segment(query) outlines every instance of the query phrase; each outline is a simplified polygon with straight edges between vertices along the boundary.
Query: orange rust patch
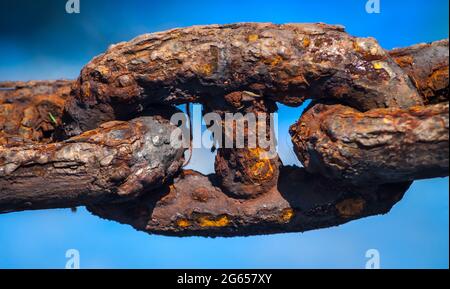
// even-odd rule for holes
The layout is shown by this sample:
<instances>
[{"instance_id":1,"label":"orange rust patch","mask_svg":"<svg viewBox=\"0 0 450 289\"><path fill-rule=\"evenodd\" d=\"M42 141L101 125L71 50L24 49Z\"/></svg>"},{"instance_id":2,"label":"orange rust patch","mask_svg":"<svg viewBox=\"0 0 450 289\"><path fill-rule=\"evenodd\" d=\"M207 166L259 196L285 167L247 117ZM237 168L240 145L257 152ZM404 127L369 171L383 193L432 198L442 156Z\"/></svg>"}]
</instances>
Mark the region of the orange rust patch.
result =
<instances>
[{"instance_id":1,"label":"orange rust patch","mask_svg":"<svg viewBox=\"0 0 450 289\"><path fill-rule=\"evenodd\" d=\"M446 88L444 87L448 85L449 72L448 67L445 67L434 71L429 78L429 81L428 86L434 89L441 89Z\"/></svg>"},{"instance_id":2,"label":"orange rust patch","mask_svg":"<svg viewBox=\"0 0 450 289\"><path fill-rule=\"evenodd\" d=\"M400 57L394 57L394 61L401 67L403 67L408 66L413 64L414 60L415 59L411 56L404 56Z\"/></svg>"},{"instance_id":3,"label":"orange rust patch","mask_svg":"<svg viewBox=\"0 0 450 289\"><path fill-rule=\"evenodd\" d=\"M294 213L293 209L289 208L286 208L282 210L281 216L281 220L284 222L288 222L293 218L294 214Z\"/></svg>"},{"instance_id":4,"label":"orange rust patch","mask_svg":"<svg viewBox=\"0 0 450 289\"><path fill-rule=\"evenodd\" d=\"M108 67L107 67L103 65L100 65L96 67L96 69L101 75L106 76L109 72L109 71Z\"/></svg>"},{"instance_id":5,"label":"orange rust patch","mask_svg":"<svg viewBox=\"0 0 450 289\"><path fill-rule=\"evenodd\" d=\"M177 222L177 226L180 227L185 228L190 226L191 225L189 221L187 219L181 218L183 219L178 219Z\"/></svg>"},{"instance_id":6,"label":"orange rust patch","mask_svg":"<svg viewBox=\"0 0 450 289\"><path fill-rule=\"evenodd\" d=\"M197 175L197 172L193 171L195 170L188 169L186 169L182 171L182 176L185 177L191 175Z\"/></svg>"},{"instance_id":7,"label":"orange rust patch","mask_svg":"<svg viewBox=\"0 0 450 289\"><path fill-rule=\"evenodd\" d=\"M198 222L201 227L223 227L228 225L229 224L229 220L227 216L224 215L217 218L211 218L207 216L202 216L198 218Z\"/></svg>"},{"instance_id":8,"label":"orange rust patch","mask_svg":"<svg viewBox=\"0 0 450 289\"><path fill-rule=\"evenodd\" d=\"M50 95L45 95L47 94L33 96L35 99L36 106L38 106L43 102L50 102L58 106L62 109L65 103L65 98L60 95L68 95L70 92L70 85L69 87L65 87L60 89L60 93L59 91L54 94Z\"/></svg>"},{"instance_id":9,"label":"orange rust patch","mask_svg":"<svg viewBox=\"0 0 450 289\"><path fill-rule=\"evenodd\" d=\"M254 148L250 148L248 149L248 153L249 157L256 159L264 159L261 156L264 151L262 148L258 147Z\"/></svg>"},{"instance_id":10,"label":"orange rust patch","mask_svg":"<svg viewBox=\"0 0 450 289\"><path fill-rule=\"evenodd\" d=\"M251 34L248 36L248 40L249 42L253 42L259 39L259 36L255 34Z\"/></svg>"},{"instance_id":11,"label":"orange rust patch","mask_svg":"<svg viewBox=\"0 0 450 289\"><path fill-rule=\"evenodd\" d=\"M283 60L281 56L278 55L276 56L268 61L268 62L271 66L275 66L282 62L282 60Z\"/></svg>"},{"instance_id":12,"label":"orange rust patch","mask_svg":"<svg viewBox=\"0 0 450 289\"><path fill-rule=\"evenodd\" d=\"M349 198L351 199L347 199L340 202L335 206L338 211L339 215L342 217L347 218L360 215L363 211L366 203L364 199L360 198Z\"/></svg>"},{"instance_id":13,"label":"orange rust patch","mask_svg":"<svg viewBox=\"0 0 450 289\"><path fill-rule=\"evenodd\" d=\"M264 158L261 157L262 153L264 152L263 149L257 147L257 148L248 149L248 155L249 159L256 160L249 168L252 177L259 180L265 180L270 178L273 176L274 170L271 163L270 159Z\"/></svg>"},{"instance_id":14,"label":"orange rust patch","mask_svg":"<svg viewBox=\"0 0 450 289\"><path fill-rule=\"evenodd\" d=\"M213 66L211 64L207 63L206 64L200 65L198 69L200 73L206 76L208 76L212 74L213 72Z\"/></svg>"},{"instance_id":15,"label":"orange rust patch","mask_svg":"<svg viewBox=\"0 0 450 289\"><path fill-rule=\"evenodd\" d=\"M309 47L309 46L311 42L311 41L308 37L304 37L306 38L303 38L302 43L305 48L308 47Z\"/></svg>"}]
</instances>

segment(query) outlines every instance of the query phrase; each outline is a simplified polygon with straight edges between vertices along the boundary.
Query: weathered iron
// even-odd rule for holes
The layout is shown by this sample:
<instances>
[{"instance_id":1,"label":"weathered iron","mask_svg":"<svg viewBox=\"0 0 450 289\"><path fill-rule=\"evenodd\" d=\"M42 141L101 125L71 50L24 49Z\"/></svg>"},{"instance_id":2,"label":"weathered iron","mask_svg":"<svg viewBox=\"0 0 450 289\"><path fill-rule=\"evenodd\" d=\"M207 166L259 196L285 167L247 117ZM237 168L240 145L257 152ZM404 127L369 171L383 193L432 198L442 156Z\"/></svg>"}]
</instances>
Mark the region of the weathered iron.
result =
<instances>
[{"instance_id":1,"label":"weathered iron","mask_svg":"<svg viewBox=\"0 0 450 289\"><path fill-rule=\"evenodd\" d=\"M300 232L339 225L355 219L377 214L385 214L401 199L409 186L410 182L375 186L357 187L342 184L317 175L307 173L304 169L296 167L281 167L278 186L257 198L244 200L231 197L215 185L216 179L214 175L206 176L194 171L185 171L165 190L146 195L131 202L118 204L101 204L87 207L91 212L100 217L131 225L136 229L152 233L180 236L236 236L290 232Z\"/></svg>"},{"instance_id":2,"label":"weathered iron","mask_svg":"<svg viewBox=\"0 0 450 289\"><path fill-rule=\"evenodd\" d=\"M121 120L140 113L146 107L154 103L177 104L192 102L208 103L236 91L246 90L291 106L298 106L307 98L332 98L362 110L381 107L405 107L424 104L408 76L379 45L374 38L358 38L348 35L342 27L323 24L291 24L279 25L267 23L242 23L240 24L198 26L142 35L128 42L122 42L112 46L103 54L96 57L83 68L64 110L64 128L68 136L78 134L83 131L95 128L102 122L110 120Z\"/></svg>"},{"instance_id":3,"label":"weathered iron","mask_svg":"<svg viewBox=\"0 0 450 289\"><path fill-rule=\"evenodd\" d=\"M61 117L64 105L70 93L71 86L75 81L63 80L55 81L41 81L19 82L0 82L0 145L18 146L26 142L42 142L47 143L52 141L52 136L56 128L61 125Z\"/></svg>"},{"instance_id":4,"label":"weathered iron","mask_svg":"<svg viewBox=\"0 0 450 289\"><path fill-rule=\"evenodd\" d=\"M132 198L154 188L161 186L180 170L183 160L183 148L176 148L170 144L170 133L176 128L160 116L143 116L128 122L114 121L102 124L99 128L61 142L46 144L33 144L7 148L0 146L0 213L30 209L38 209L70 207L114 200L124 200Z\"/></svg>"},{"instance_id":5,"label":"weathered iron","mask_svg":"<svg viewBox=\"0 0 450 289\"><path fill-rule=\"evenodd\" d=\"M222 139L216 141L220 144L215 159L215 172L221 188L230 195L239 198L254 198L268 191L277 185L280 162L276 149L276 140L274 134L274 129L270 113L276 112L277 106L273 101L262 98L258 95L246 91L230 93L222 98L205 105L205 113L213 112L221 118L220 126ZM233 117L231 122L227 119L227 115ZM237 146L241 137L241 147Z\"/></svg>"},{"instance_id":6,"label":"weathered iron","mask_svg":"<svg viewBox=\"0 0 450 289\"><path fill-rule=\"evenodd\" d=\"M449 43L447 39L426 44L424 43L405 48L392 49L389 53L394 60L410 77L424 99L425 104L441 102L449 100Z\"/></svg>"},{"instance_id":7,"label":"weathered iron","mask_svg":"<svg viewBox=\"0 0 450 289\"><path fill-rule=\"evenodd\" d=\"M84 205L96 215L130 225L145 232L173 235L231 236L305 231L337 225L359 218L388 212L402 197L414 179L448 176L448 39L385 52L373 38L359 38L348 35L342 27L323 24L296 24L243 23L226 25L199 26L143 35L132 40L114 45L86 65L76 81L0 82L0 213L32 209L70 207ZM257 142L255 147L232 148L218 147L215 165L216 174L205 176L197 172L182 169L184 148L171 146L171 133L176 127L168 122L175 105L195 102L203 105L205 113L269 113L277 111L276 102L292 106L300 105L308 98L314 101L291 130L294 147L305 168L283 166L275 153L272 158L263 158L268 149ZM264 131L271 134L267 115L265 121L244 129L244 142ZM222 123L224 138L236 142L236 135Z\"/></svg>"},{"instance_id":8,"label":"weathered iron","mask_svg":"<svg viewBox=\"0 0 450 289\"><path fill-rule=\"evenodd\" d=\"M298 157L309 172L323 175L336 180L358 184L403 182L416 179L447 176L449 172L449 102L425 106L418 106L405 109L395 108L375 109L362 113L346 106L336 105L317 104L303 114L299 121L290 128L293 144Z\"/></svg>"}]
</instances>

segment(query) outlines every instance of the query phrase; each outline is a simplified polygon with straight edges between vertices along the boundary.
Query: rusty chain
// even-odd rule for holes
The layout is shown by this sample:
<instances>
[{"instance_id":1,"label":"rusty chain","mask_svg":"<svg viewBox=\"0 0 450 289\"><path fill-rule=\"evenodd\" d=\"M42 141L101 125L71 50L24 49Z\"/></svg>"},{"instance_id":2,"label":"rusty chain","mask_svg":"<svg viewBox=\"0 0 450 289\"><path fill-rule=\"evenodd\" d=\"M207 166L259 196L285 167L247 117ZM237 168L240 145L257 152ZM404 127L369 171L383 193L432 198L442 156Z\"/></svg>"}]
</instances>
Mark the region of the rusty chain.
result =
<instances>
[{"instance_id":1,"label":"rusty chain","mask_svg":"<svg viewBox=\"0 0 450 289\"><path fill-rule=\"evenodd\" d=\"M86 65L76 81L0 82L0 212L78 206L84 205L95 215L131 225L139 230L169 235L229 236L302 231L338 225L358 218L387 212L400 200L414 179L448 176L448 39L385 52L373 38L359 38L348 35L342 27L323 24L288 24L284 25L245 23L241 24L200 26L142 35L132 40L114 45ZM178 104L201 103L205 112L271 113L277 110L276 102L297 107L308 99L313 99L306 111L290 129L295 151L304 168L283 166L277 155L272 159L260 158L265 148L218 148L215 163L216 174L207 176L182 168L184 149L171 146L168 137L176 127L168 121ZM246 131L245 138L255 132Z\"/></svg>"}]
</instances>

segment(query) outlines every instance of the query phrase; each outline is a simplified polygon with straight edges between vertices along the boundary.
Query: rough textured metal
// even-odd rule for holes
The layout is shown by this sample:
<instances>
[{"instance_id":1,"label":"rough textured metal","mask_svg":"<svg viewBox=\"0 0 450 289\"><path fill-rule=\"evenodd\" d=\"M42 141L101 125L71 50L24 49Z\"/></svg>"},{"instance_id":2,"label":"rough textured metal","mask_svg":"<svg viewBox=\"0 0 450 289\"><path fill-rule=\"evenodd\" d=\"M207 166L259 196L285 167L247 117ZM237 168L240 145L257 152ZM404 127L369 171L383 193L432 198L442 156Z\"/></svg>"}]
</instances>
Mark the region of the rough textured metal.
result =
<instances>
[{"instance_id":1,"label":"rough textured metal","mask_svg":"<svg viewBox=\"0 0 450 289\"><path fill-rule=\"evenodd\" d=\"M448 40L385 52L373 38L356 38L345 33L342 27L322 24L289 24L285 25L242 23L240 24L200 26L143 35L132 40L114 45L83 68L77 81L28 82L0 83L0 212L86 205L94 214L131 225L139 230L169 235L231 236L303 231L333 226L358 218L387 212L401 198L413 179L448 175L448 103L424 107L420 105L448 100ZM203 104L206 112L274 112L277 101L295 107L308 98L325 103L313 106L291 130L299 157L305 162L307 168L281 167L278 157L260 162L260 147L236 149L219 148L215 165L217 173L208 177L192 171L180 172L183 150L168 146L170 110L159 106L196 102ZM65 141L48 144L57 135L62 138L78 135ZM251 130L245 130L245 138L256 133ZM68 98L69 85L73 88ZM61 118L62 103L65 107Z\"/></svg>"},{"instance_id":2,"label":"rough textured metal","mask_svg":"<svg viewBox=\"0 0 450 289\"><path fill-rule=\"evenodd\" d=\"M394 49L389 52L397 64L408 74L419 91L424 98L426 104L447 101L449 100L449 43L447 39L425 44L419 44L404 48Z\"/></svg>"},{"instance_id":3,"label":"rough textured metal","mask_svg":"<svg viewBox=\"0 0 450 289\"><path fill-rule=\"evenodd\" d=\"M425 178L448 176L449 168L449 102L432 105L414 107L407 109L392 108L388 109L375 109L362 113L346 106L318 104L307 111L290 129L295 150L298 157L309 172L319 173L333 179L359 184L399 182L404 181Z\"/></svg>"},{"instance_id":4,"label":"rough textured metal","mask_svg":"<svg viewBox=\"0 0 450 289\"><path fill-rule=\"evenodd\" d=\"M16 146L28 142L50 142L55 129L61 124L61 117L64 104L69 95L71 86L74 81L64 80L58 80L54 81L40 81L18 82L0 82L0 145Z\"/></svg>"},{"instance_id":5,"label":"rough textured metal","mask_svg":"<svg viewBox=\"0 0 450 289\"><path fill-rule=\"evenodd\" d=\"M422 100L408 77L373 38L356 38L345 33L342 27L323 24L291 24L279 25L267 23L242 23L240 24L198 26L142 35L128 42L123 42L112 46L103 54L96 57L83 68L64 112L64 127L68 135L76 135L83 131L97 127L102 122L114 119L121 120L137 114L151 103L180 104L190 102L209 102L214 98L220 98L232 92L245 90L290 105L299 105L307 98L332 98L362 110L378 107L406 107L423 104Z\"/></svg>"},{"instance_id":6,"label":"rough textured metal","mask_svg":"<svg viewBox=\"0 0 450 289\"><path fill-rule=\"evenodd\" d=\"M127 122L114 121L103 124L98 129L86 132L80 135L59 143L26 145L10 148L0 147L0 212L5 212L32 209L67 207L135 197L161 185L172 177L180 168L183 162L183 155L184 149L175 149L170 143L170 134L174 127L166 120L157 116L146 116Z\"/></svg>"},{"instance_id":7,"label":"rough textured metal","mask_svg":"<svg viewBox=\"0 0 450 289\"><path fill-rule=\"evenodd\" d=\"M265 149L257 147L255 148L219 149L215 159L215 170L219 185L225 192L237 198L255 198L269 191L274 187L276 187L279 175L279 167L281 163L277 155L271 159L262 155L269 152Z\"/></svg>"},{"instance_id":8,"label":"rough textured metal","mask_svg":"<svg viewBox=\"0 0 450 289\"><path fill-rule=\"evenodd\" d=\"M262 98L258 95L245 91L231 93L208 103L205 107L205 112L213 112L220 116L221 120L222 142L222 147L218 148L215 160L215 166L216 178L224 192L238 198L254 198L269 191L276 186L278 181L280 161L275 149L276 141L273 133L274 127L271 128L270 113L275 112L277 108L276 104L272 101ZM226 122L226 113L231 113L235 116L240 113L243 117L232 124ZM243 147L237 147L237 134L241 134L243 141ZM224 147L226 141L233 143L233 148ZM267 143L261 145L259 136ZM253 126L251 118L253 118Z\"/></svg>"},{"instance_id":9,"label":"rough textured metal","mask_svg":"<svg viewBox=\"0 0 450 289\"><path fill-rule=\"evenodd\" d=\"M280 171L279 186L255 199L244 200L233 198L224 193L215 184L214 176L205 176L195 171L186 171L169 186L166 191L148 195L132 202L121 204L103 204L87 207L91 212L100 217L131 225L138 230L165 235L186 236L198 235L203 236L236 236L290 232L299 232L339 225L355 219L373 215L387 213L402 197L411 183L391 184L358 188L337 183L320 176L307 173L304 169L296 167L283 167Z\"/></svg>"}]
</instances>

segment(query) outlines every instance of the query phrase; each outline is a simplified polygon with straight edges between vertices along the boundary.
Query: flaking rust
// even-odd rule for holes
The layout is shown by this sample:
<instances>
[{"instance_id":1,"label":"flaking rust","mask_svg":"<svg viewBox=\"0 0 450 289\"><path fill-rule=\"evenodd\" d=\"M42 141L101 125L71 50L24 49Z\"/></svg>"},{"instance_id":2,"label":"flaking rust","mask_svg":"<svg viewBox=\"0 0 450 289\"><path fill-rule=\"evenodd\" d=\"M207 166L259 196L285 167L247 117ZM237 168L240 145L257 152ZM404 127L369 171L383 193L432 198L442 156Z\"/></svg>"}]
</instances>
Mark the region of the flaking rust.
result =
<instances>
[{"instance_id":1,"label":"flaking rust","mask_svg":"<svg viewBox=\"0 0 450 289\"><path fill-rule=\"evenodd\" d=\"M183 148L178 149L171 145L169 137L174 128L168 121L156 116L145 116L126 122L115 121L102 124L99 128L71 138L66 141L48 144L31 144L10 148L0 147L0 213L30 209L39 209L69 207L107 201L123 201L137 196L162 185L179 171L183 162Z\"/></svg>"},{"instance_id":2,"label":"flaking rust","mask_svg":"<svg viewBox=\"0 0 450 289\"><path fill-rule=\"evenodd\" d=\"M362 113L346 106L336 105L317 104L304 113L300 120L290 128L295 151L298 157L309 172L319 173L333 179L358 184L398 182L417 179L448 176L449 166L449 102L425 106L418 106L407 109L392 108L386 109L375 109Z\"/></svg>"},{"instance_id":3,"label":"flaking rust","mask_svg":"<svg viewBox=\"0 0 450 289\"><path fill-rule=\"evenodd\" d=\"M222 189L229 194L237 198L254 198L269 191L276 186L278 181L280 161L276 149L273 122L271 122L271 114L278 108L274 102L263 98L259 95L246 91L240 91L231 93L208 103L205 107L206 112L215 112L221 119L220 127L222 137L221 146L217 151L215 162L216 177ZM227 119L226 114L233 116L239 115L243 118L236 118L230 123ZM242 147L238 147L238 137L239 133L242 140ZM227 143L232 145L226 147Z\"/></svg>"},{"instance_id":4,"label":"flaking rust","mask_svg":"<svg viewBox=\"0 0 450 289\"><path fill-rule=\"evenodd\" d=\"M114 45L85 66L76 81L2 82L0 88L0 212L86 205L95 215L131 225L138 230L168 235L234 236L304 231L333 226L367 216L386 213L399 201L414 179L448 175L448 39L385 52L373 38L356 38L345 33L342 27L323 24L299 24L241 23L237 24L200 26L142 35L132 40ZM233 148L219 147L215 164L216 174L206 176L194 171L181 170L184 149L173 147L169 140L173 127L168 120L174 111L174 105L194 102L203 104L205 112L216 112L224 119L226 113L275 113L277 102L296 107L307 99L314 99L309 108L291 130L295 149L305 168L283 167L276 153L269 158L260 157L268 151L259 142L253 147ZM244 130L245 141L262 132L271 133L266 115L265 122ZM227 124L222 123L221 131L227 139L235 140L235 135L226 131Z\"/></svg>"},{"instance_id":5,"label":"flaking rust","mask_svg":"<svg viewBox=\"0 0 450 289\"><path fill-rule=\"evenodd\" d=\"M239 236L288 232L298 232L339 225L354 219L372 215L387 213L395 203L399 201L409 186L409 182L377 186L355 187L335 182L320 176L307 173L304 169L296 167L281 167L278 186L255 199L242 200L231 197L216 186L214 175L206 176L194 171L184 171L165 192L148 195L131 202L123 204L101 204L87 207L91 212L100 217L131 225L138 230L165 235L186 236L198 235L203 236ZM209 197L200 200L194 196L197 191L201 191Z\"/></svg>"},{"instance_id":6,"label":"flaking rust","mask_svg":"<svg viewBox=\"0 0 450 289\"><path fill-rule=\"evenodd\" d=\"M65 102L69 95L73 81L67 80L56 80L54 81L5 82L0 82L0 145L16 146L31 142L51 142L54 133L57 127L61 125L61 116Z\"/></svg>"},{"instance_id":7,"label":"flaking rust","mask_svg":"<svg viewBox=\"0 0 450 289\"><path fill-rule=\"evenodd\" d=\"M348 35L342 27L323 24L291 24L279 25L267 23L243 23L239 24L198 26L142 35L128 42L123 42L112 46L103 54L95 58L83 68L64 111L64 129L69 136L97 127L99 123L112 119L120 120L133 115L138 115L141 110L154 103L177 104L193 102L207 103L236 91L248 91L291 106L298 106L307 98L331 98L363 110L379 107L406 107L423 104L422 100L407 75L378 44L373 38L358 38Z\"/></svg>"},{"instance_id":8,"label":"flaking rust","mask_svg":"<svg viewBox=\"0 0 450 289\"><path fill-rule=\"evenodd\" d=\"M263 154L270 152L257 146L256 148L220 149L218 150L215 161L215 171L221 187L229 194L238 198L255 198L269 191L276 186L278 181L280 161L277 155L271 157L267 157Z\"/></svg>"},{"instance_id":9,"label":"flaking rust","mask_svg":"<svg viewBox=\"0 0 450 289\"><path fill-rule=\"evenodd\" d=\"M393 49L389 52L395 61L410 77L420 93L424 98L426 104L447 101L449 100L449 43L447 39L425 44L419 44L404 48Z\"/></svg>"}]
</instances>

